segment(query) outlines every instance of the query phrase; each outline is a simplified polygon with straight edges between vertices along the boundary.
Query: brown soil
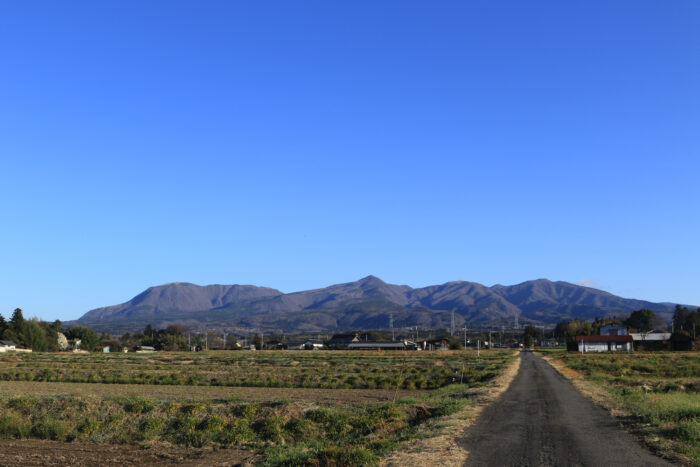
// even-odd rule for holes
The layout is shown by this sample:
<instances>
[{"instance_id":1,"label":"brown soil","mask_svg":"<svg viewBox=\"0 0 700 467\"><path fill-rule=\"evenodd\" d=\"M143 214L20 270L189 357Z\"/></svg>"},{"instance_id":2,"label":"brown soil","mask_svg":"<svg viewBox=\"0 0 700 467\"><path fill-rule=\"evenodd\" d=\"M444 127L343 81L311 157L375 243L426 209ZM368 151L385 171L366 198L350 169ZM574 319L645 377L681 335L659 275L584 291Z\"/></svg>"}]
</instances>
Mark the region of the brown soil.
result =
<instances>
[{"instance_id":1,"label":"brown soil","mask_svg":"<svg viewBox=\"0 0 700 467\"><path fill-rule=\"evenodd\" d=\"M20 440L16 441L0 441L0 457L2 466L45 466L49 465L114 466L128 465L159 466L180 465L185 464L193 466L222 466L253 465L259 457L250 451L235 449L206 450L202 449L187 449L167 447L153 447L144 449L136 446L120 445L99 445L87 443L65 443L43 440Z\"/></svg>"},{"instance_id":2,"label":"brown soil","mask_svg":"<svg viewBox=\"0 0 700 467\"><path fill-rule=\"evenodd\" d=\"M393 400L396 390L290 388L240 387L206 386L179 386L123 384L81 383L11 381L0 381L0 393L9 394L58 395L128 396L135 395L139 396L166 399L194 400L235 399L262 401L269 401L282 399L320 403L336 403L357 405L366 403ZM398 390L398 397L414 396L429 391L411 390Z\"/></svg>"}]
</instances>

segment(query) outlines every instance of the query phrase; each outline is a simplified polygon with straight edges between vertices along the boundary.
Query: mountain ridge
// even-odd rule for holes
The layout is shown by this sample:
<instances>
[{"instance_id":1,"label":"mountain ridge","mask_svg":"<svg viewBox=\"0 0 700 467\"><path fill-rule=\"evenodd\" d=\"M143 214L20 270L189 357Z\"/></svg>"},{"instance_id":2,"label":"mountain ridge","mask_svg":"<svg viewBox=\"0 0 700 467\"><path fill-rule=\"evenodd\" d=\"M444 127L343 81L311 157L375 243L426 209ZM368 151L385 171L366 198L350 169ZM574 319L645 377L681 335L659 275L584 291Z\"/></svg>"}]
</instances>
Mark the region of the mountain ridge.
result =
<instances>
[{"instance_id":1,"label":"mountain ridge","mask_svg":"<svg viewBox=\"0 0 700 467\"><path fill-rule=\"evenodd\" d=\"M201 286L187 282L173 282L148 288L125 303L90 310L77 320L65 324L70 325L88 325L100 330L115 332L140 330L147 324L162 327L172 324L183 324L193 329L222 329L231 331L310 332L378 328L389 328L391 314L396 327L443 328L449 326L454 312L456 326L473 325L509 325L517 320L521 323L552 325L564 319L622 316L641 308L650 308L669 322L675 304L623 298L601 290L567 282L536 279L509 286L498 284L490 287L471 281L455 281L418 288L387 283L375 276L371 275L358 280L310 290L285 293L273 288L237 284L229 285L216 284Z\"/></svg>"}]
</instances>

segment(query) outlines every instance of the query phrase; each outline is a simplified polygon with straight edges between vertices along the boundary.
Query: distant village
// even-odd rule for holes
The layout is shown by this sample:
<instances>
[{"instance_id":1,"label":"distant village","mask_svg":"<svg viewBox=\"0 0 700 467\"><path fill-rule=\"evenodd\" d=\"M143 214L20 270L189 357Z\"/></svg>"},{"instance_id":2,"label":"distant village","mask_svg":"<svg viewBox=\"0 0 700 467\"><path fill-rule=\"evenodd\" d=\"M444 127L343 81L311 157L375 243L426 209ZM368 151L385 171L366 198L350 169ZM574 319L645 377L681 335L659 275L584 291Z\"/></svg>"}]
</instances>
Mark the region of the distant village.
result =
<instances>
[{"instance_id":1,"label":"distant village","mask_svg":"<svg viewBox=\"0 0 700 467\"><path fill-rule=\"evenodd\" d=\"M527 325L522 328L472 328L433 330L420 330L416 328L344 332L335 334L265 335L261 332L244 335L210 332L193 332L180 325L171 325L161 330L149 325L141 332L116 336L105 333L99 335L89 327L75 326L64 329L59 321L51 323L35 320L25 320L20 309L15 310L11 319L7 322L0 315L0 352L58 351L63 352L129 352L144 353L161 351L272 350L298 350L415 351L440 351L470 348L487 350L493 348L565 347L569 350L583 353L598 352L629 352L637 350L700 350L700 343L697 339L696 328L700 328L700 311L678 306L670 330L663 326L650 310L639 310L622 320L617 318L562 321L554 327Z\"/></svg>"}]
</instances>

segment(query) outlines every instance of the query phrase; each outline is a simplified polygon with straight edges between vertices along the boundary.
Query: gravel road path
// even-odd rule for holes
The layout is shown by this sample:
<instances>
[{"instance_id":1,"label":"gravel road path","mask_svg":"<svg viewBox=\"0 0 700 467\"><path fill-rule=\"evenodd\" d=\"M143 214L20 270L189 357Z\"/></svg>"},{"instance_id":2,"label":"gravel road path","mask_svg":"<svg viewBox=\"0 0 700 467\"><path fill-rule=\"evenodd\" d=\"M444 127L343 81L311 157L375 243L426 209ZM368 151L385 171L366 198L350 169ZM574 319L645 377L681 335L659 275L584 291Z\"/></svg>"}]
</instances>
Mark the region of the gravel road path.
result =
<instances>
[{"instance_id":1,"label":"gravel road path","mask_svg":"<svg viewBox=\"0 0 700 467\"><path fill-rule=\"evenodd\" d=\"M671 464L655 456L643 447L629 434L620 428L618 423L604 410L579 393L573 386L544 360L530 352L521 352L521 368L508 390L495 402L484 410L479 419L467 432L461 443L470 452L466 466L667 466Z\"/></svg>"}]
</instances>

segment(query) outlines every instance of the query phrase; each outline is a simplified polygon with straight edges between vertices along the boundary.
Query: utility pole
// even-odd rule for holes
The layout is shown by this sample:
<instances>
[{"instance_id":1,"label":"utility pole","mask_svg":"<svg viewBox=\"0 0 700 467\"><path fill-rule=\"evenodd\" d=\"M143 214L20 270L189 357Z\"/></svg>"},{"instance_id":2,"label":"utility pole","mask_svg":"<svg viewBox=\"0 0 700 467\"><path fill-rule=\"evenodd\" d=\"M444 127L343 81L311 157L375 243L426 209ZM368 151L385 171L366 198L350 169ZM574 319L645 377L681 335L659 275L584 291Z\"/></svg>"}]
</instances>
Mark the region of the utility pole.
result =
<instances>
[{"instance_id":1,"label":"utility pole","mask_svg":"<svg viewBox=\"0 0 700 467\"><path fill-rule=\"evenodd\" d=\"M452 310L451 315L451 323L450 332L451 336L454 336L455 321L454 314L454 310Z\"/></svg>"},{"instance_id":2,"label":"utility pole","mask_svg":"<svg viewBox=\"0 0 700 467\"><path fill-rule=\"evenodd\" d=\"M464 347L466 350L467 344L467 327L465 324L464 329Z\"/></svg>"},{"instance_id":3,"label":"utility pole","mask_svg":"<svg viewBox=\"0 0 700 467\"><path fill-rule=\"evenodd\" d=\"M492 339L491 335L492 331L490 329L489 331L489 350L493 349L492 348Z\"/></svg>"},{"instance_id":4,"label":"utility pole","mask_svg":"<svg viewBox=\"0 0 700 467\"><path fill-rule=\"evenodd\" d=\"M223 335L223 347L225 351L226 349L226 338L227 336L225 332Z\"/></svg>"}]
</instances>

